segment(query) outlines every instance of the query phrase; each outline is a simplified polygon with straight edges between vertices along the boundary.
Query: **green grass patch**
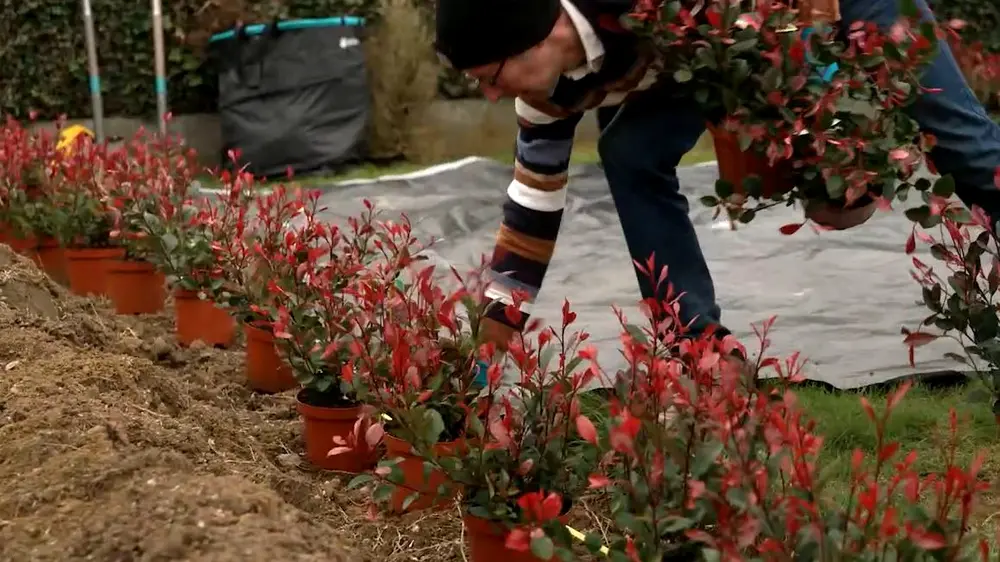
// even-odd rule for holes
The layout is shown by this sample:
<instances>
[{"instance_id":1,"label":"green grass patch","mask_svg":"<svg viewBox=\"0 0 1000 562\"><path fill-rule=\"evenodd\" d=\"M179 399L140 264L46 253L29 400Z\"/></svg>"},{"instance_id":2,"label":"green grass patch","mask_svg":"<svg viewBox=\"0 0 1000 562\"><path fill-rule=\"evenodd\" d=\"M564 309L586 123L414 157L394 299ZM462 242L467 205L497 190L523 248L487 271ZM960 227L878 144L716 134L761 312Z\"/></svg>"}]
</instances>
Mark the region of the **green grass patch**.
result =
<instances>
[{"instance_id":1,"label":"green grass patch","mask_svg":"<svg viewBox=\"0 0 1000 562\"><path fill-rule=\"evenodd\" d=\"M971 397L975 385L945 389L924 387L918 384L912 388L890 416L885 436L886 442L899 441L900 448L892 462L900 461L911 451L918 452L915 467L921 474L944 471L945 465L944 453L949 439L949 411L954 408L958 415L957 464L967 467L979 452L986 453L981 477L994 481L1000 473L1000 433L988 402ZM819 473L829 478L823 492L823 500L835 504L846 505L850 488L851 459L855 448L866 453L866 463L874 463L877 444L875 426L867 416L861 402L863 396L871 403L877 415L881 415L886 406L888 390L839 391L805 386L795 389L798 402L807 419L816 421L815 432L825 439L817 462ZM607 424L608 414L607 402L596 393L589 393L582 398L581 411L599 426ZM984 527L1000 515L1000 506L992 490L985 495L976 518L976 527ZM982 530L992 539L993 533L991 528Z\"/></svg>"}]
</instances>

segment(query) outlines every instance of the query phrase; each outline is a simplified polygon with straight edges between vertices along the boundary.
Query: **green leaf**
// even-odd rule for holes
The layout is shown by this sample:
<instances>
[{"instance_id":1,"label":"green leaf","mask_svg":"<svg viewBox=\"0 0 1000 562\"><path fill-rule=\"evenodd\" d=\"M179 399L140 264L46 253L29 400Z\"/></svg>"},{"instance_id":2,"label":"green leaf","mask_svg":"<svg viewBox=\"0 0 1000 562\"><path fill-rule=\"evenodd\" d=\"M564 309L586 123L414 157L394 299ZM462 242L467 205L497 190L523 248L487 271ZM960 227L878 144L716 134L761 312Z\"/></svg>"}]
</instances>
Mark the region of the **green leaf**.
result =
<instances>
[{"instance_id":1,"label":"green leaf","mask_svg":"<svg viewBox=\"0 0 1000 562\"><path fill-rule=\"evenodd\" d=\"M744 131L740 131L738 135L738 139L739 147L741 152L747 152L750 148L753 142L753 137L749 134Z\"/></svg>"},{"instance_id":2,"label":"green leaf","mask_svg":"<svg viewBox=\"0 0 1000 562\"><path fill-rule=\"evenodd\" d=\"M781 69L777 67L771 66L764 74L762 78L762 85L766 93L776 90L780 87L782 82Z\"/></svg>"},{"instance_id":3,"label":"green leaf","mask_svg":"<svg viewBox=\"0 0 1000 562\"><path fill-rule=\"evenodd\" d=\"M737 54L750 51L757 45L757 37L740 41L738 41L727 49L727 54Z\"/></svg>"},{"instance_id":4,"label":"green leaf","mask_svg":"<svg viewBox=\"0 0 1000 562\"><path fill-rule=\"evenodd\" d=\"M376 503L381 503L389 499L393 494L397 486L390 484L383 484L378 486L372 495L372 500Z\"/></svg>"},{"instance_id":5,"label":"green leaf","mask_svg":"<svg viewBox=\"0 0 1000 562\"><path fill-rule=\"evenodd\" d=\"M690 467L690 471L693 478L699 479L715 464L723 449L723 443L719 441L708 441L699 446Z\"/></svg>"},{"instance_id":6,"label":"green leaf","mask_svg":"<svg viewBox=\"0 0 1000 562\"><path fill-rule=\"evenodd\" d=\"M921 223L931 215L930 207L925 205L924 206L907 209L904 214L911 222Z\"/></svg>"},{"instance_id":7,"label":"green leaf","mask_svg":"<svg viewBox=\"0 0 1000 562\"><path fill-rule=\"evenodd\" d=\"M648 344L648 338L645 332L640 327L633 324L627 324L626 329L631 337L641 344Z\"/></svg>"},{"instance_id":8,"label":"green leaf","mask_svg":"<svg viewBox=\"0 0 1000 562\"><path fill-rule=\"evenodd\" d=\"M716 196L720 199L724 199L729 197L733 195L734 191L734 187L732 183L726 180L720 179L715 182L715 192Z\"/></svg>"},{"instance_id":9,"label":"green leaf","mask_svg":"<svg viewBox=\"0 0 1000 562\"><path fill-rule=\"evenodd\" d=\"M160 238L164 251L168 254L173 253L177 248L179 243L177 237L173 234L169 232L165 232Z\"/></svg>"},{"instance_id":10,"label":"green leaf","mask_svg":"<svg viewBox=\"0 0 1000 562\"><path fill-rule=\"evenodd\" d=\"M550 560L554 554L554 545L551 539L547 536L533 538L531 542L531 553L541 560Z\"/></svg>"},{"instance_id":11,"label":"green leaf","mask_svg":"<svg viewBox=\"0 0 1000 562\"><path fill-rule=\"evenodd\" d=\"M595 533L589 533L585 535L584 544L589 551L594 554L598 553L603 546L603 541L601 536Z\"/></svg>"},{"instance_id":12,"label":"green leaf","mask_svg":"<svg viewBox=\"0 0 1000 562\"><path fill-rule=\"evenodd\" d=\"M423 436L428 444L433 444L438 442L440 435L445 431L445 425L440 413L433 409L426 409L424 415L424 432Z\"/></svg>"},{"instance_id":13,"label":"green leaf","mask_svg":"<svg viewBox=\"0 0 1000 562\"><path fill-rule=\"evenodd\" d=\"M671 516L667 518L666 523L661 527L661 532L667 534L673 534L690 528L694 526L694 521L687 518L675 516Z\"/></svg>"},{"instance_id":14,"label":"green leaf","mask_svg":"<svg viewBox=\"0 0 1000 562\"><path fill-rule=\"evenodd\" d=\"M360 487L374 480L373 474L368 473L362 473L353 478L349 483L348 486L349 489Z\"/></svg>"},{"instance_id":15,"label":"green leaf","mask_svg":"<svg viewBox=\"0 0 1000 562\"><path fill-rule=\"evenodd\" d=\"M954 178L950 175L941 176L934 184L933 189L934 194L941 197L948 198L954 194L956 186Z\"/></svg>"},{"instance_id":16,"label":"green leaf","mask_svg":"<svg viewBox=\"0 0 1000 562\"><path fill-rule=\"evenodd\" d=\"M968 358L962 355L952 352L947 352L943 356L958 362L966 365L970 364Z\"/></svg>"},{"instance_id":17,"label":"green leaf","mask_svg":"<svg viewBox=\"0 0 1000 562\"><path fill-rule=\"evenodd\" d=\"M740 215L738 219L740 223L747 224L753 220L756 216L756 212L752 209L745 209Z\"/></svg>"},{"instance_id":18,"label":"green leaf","mask_svg":"<svg viewBox=\"0 0 1000 562\"><path fill-rule=\"evenodd\" d=\"M420 496L419 492L414 492L405 497L404 501L402 503L402 510L405 511L409 508L412 503L417 500Z\"/></svg>"},{"instance_id":19,"label":"green leaf","mask_svg":"<svg viewBox=\"0 0 1000 562\"><path fill-rule=\"evenodd\" d=\"M673 77L675 81L682 84L691 81L693 77L692 72L688 69L682 68L674 71Z\"/></svg>"},{"instance_id":20,"label":"green leaf","mask_svg":"<svg viewBox=\"0 0 1000 562\"><path fill-rule=\"evenodd\" d=\"M838 200L844 197L846 190L845 180L840 175L831 175L826 184L827 194L831 200Z\"/></svg>"},{"instance_id":21,"label":"green leaf","mask_svg":"<svg viewBox=\"0 0 1000 562\"><path fill-rule=\"evenodd\" d=\"M747 79L750 75L750 67L746 60L742 59L736 59L731 62L731 73L735 84L739 85Z\"/></svg>"}]
</instances>

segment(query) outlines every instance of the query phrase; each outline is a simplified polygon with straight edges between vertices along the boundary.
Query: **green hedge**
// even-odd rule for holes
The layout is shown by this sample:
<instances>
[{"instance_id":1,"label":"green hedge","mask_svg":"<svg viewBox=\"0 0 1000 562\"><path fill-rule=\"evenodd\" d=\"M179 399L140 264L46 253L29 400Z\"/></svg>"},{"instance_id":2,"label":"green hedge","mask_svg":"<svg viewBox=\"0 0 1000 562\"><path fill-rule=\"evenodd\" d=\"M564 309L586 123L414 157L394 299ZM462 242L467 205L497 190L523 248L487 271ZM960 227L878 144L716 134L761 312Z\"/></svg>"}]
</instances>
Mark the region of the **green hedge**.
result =
<instances>
[{"instance_id":1,"label":"green hedge","mask_svg":"<svg viewBox=\"0 0 1000 562\"><path fill-rule=\"evenodd\" d=\"M0 4L0 76L0 112L22 117L32 109L39 111L41 119L52 119L64 113L74 117L90 117L91 111L81 0L19 0ZM202 47L213 32L229 28L236 21L269 21L275 17L292 18L356 15L377 21L373 0L288 0L285 7L280 0L228 0L207 3L203 0L164 0L164 32L167 50L168 96L171 110L177 113L210 112L215 110L216 86L212 72L202 53ZM153 116L156 109L151 12L149 0L92 0L95 20L105 115ZM202 10L203 6L217 6L212 13Z\"/></svg>"},{"instance_id":2,"label":"green hedge","mask_svg":"<svg viewBox=\"0 0 1000 562\"><path fill-rule=\"evenodd\" d=\"M18 0L0 4L0 74L0 112L22 117L33 108L46 120L63 113L76 117L88 117L91 110L80 0ZM169 102L174 113L215 111L215 83L199 49L211 33L226 28L242 17L243 21L266 21L275 17L323 17L337 15L358 15L373 19L374 0L218 0L210 3L203 0L164 0ZM106 115L152 116L155 110L154 73L150 7L148 0L93 0ZM962 17L973 26L966 34L971 38L983 41L991 50L1000 51L1000 3L986 0L931 0L940 17ZM467 82L453 73L445 73L440 80L442 93L448 97L461 97L472 93ZM207 14L203 7L216 7Z\"/></svg>"},{"instance_id":3,"label":"green hedge","mask_svg":"<svg viewBox=\"0 0 1000 562\"><path fill-rule=\"evenodd\" d=\"M989 52L1000 52L1000 3L995 0L928 0L937 17L942 20L955 18L965 20L968 26L962 33L966 40L973 42L980 41Z\"/></svg>"}]
</instances>

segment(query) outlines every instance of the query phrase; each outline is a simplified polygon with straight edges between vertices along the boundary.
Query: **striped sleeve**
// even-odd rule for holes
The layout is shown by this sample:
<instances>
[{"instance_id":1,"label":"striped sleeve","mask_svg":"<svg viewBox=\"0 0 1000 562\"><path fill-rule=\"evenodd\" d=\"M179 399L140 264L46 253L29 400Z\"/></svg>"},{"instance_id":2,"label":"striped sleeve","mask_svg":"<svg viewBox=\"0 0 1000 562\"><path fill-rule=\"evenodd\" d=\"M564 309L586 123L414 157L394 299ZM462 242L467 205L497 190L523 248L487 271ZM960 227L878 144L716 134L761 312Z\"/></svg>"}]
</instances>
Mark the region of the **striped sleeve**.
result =
<instances>
[{"instance_id":1,"label":"striped sleeve","mask_svg":"<svg viewBox=\"0 0 1000 562\"><path fill-rule=\"evenodd\" d=\"M515 331L523 329L552 257L567 197L568 170L576 127L582 118L583 112L565 112L554 106L529 104L518 98L514 103L519 124L515 147L514 177L508 187L500 226L490 264L491 286L487 294L492 306L484 325L488 338L503 345ZM521 304L521 320L514 324L507 319L503 305L512 302L511 296L516 289L528 294L527 302Z\"/></svg>"}]
</instances>

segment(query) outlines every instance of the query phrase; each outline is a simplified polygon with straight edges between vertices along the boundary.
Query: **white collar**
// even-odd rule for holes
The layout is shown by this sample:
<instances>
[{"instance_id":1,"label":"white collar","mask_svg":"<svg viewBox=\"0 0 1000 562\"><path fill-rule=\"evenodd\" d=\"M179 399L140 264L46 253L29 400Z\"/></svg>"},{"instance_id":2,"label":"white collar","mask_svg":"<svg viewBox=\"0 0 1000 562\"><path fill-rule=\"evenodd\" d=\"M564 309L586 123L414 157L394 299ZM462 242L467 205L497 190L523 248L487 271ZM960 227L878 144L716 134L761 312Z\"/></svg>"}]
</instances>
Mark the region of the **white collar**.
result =
<instances>
[{"instance_id":1,"label":"white collar","mask_svg":"<svg viewBox=\"0 0 1000 562\"><path fill-rule=\"evenodd\" d=\"M561 0L562 8L566 11L580 38L586 55L587 62L580 67L564 73L569 78L577 80L593 72L597 72L600 68L605 51L603 44L590 23L586 18L570 0Z\"/></svg>"}]
</instances>

